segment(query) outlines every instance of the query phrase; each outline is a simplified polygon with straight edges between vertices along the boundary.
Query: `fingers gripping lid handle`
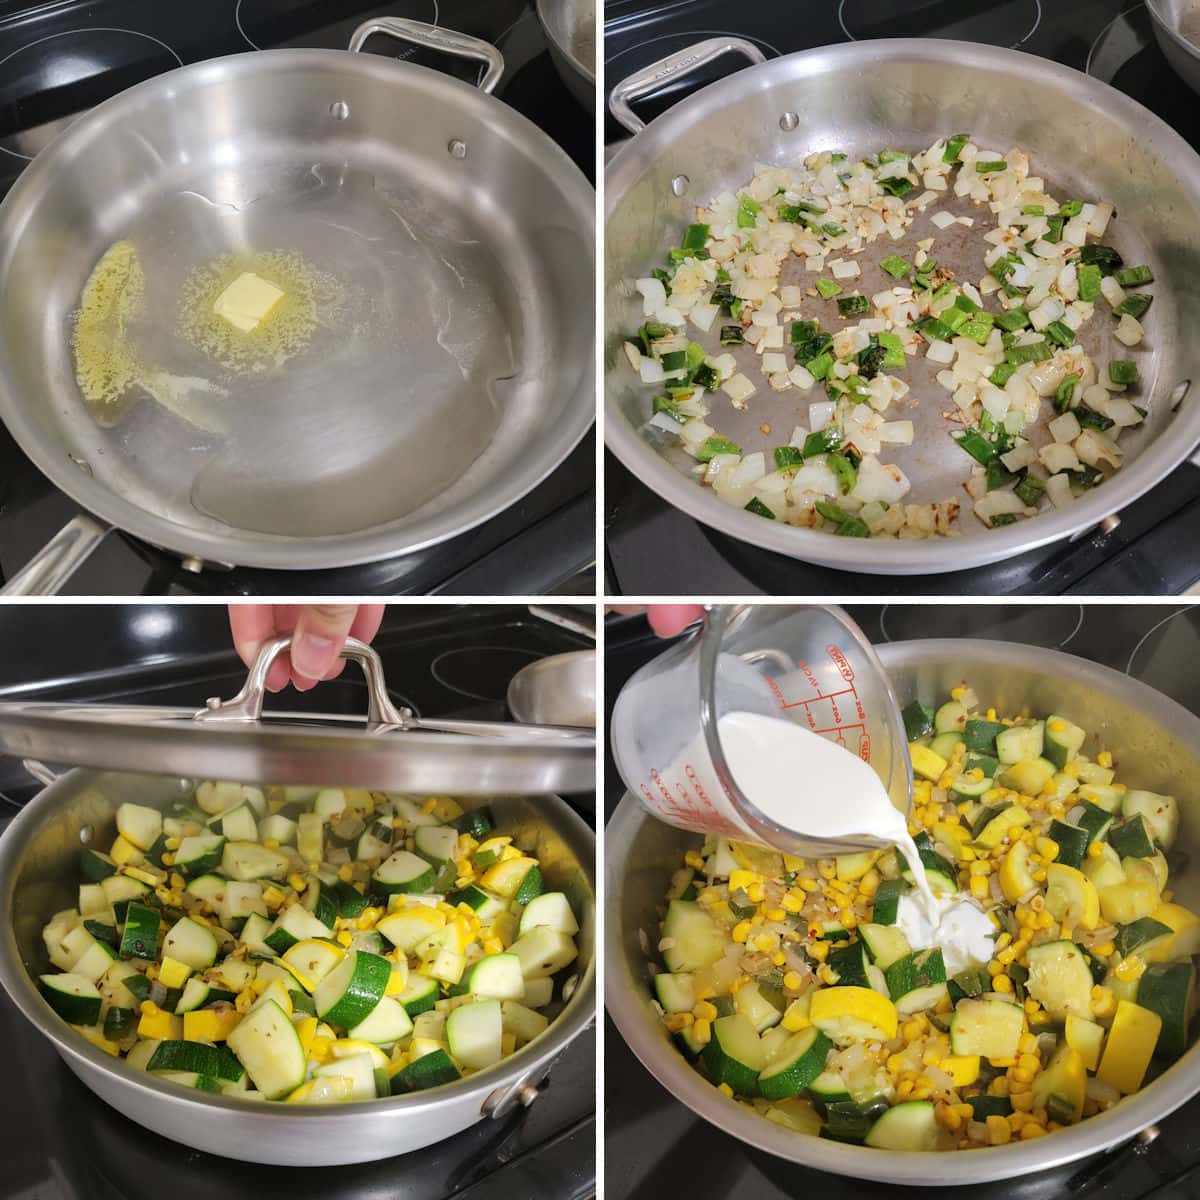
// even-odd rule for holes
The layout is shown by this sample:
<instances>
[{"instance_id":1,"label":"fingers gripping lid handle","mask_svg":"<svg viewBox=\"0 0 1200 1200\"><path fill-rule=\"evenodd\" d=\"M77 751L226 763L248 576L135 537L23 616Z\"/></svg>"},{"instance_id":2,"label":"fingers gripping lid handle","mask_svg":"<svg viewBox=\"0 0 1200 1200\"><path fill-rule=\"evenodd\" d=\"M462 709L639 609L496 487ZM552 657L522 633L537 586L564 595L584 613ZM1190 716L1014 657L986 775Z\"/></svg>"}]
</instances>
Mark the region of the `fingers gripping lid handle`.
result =
<instances>
[{"instance_id":1,"label":"fingers gripping lid handle","mask_svg":"<svg viewBox=\"0 0 1200 1200\"><path fill-rule=\"evenodd\" d=\"M266 681L270 668L278 656L290 648L292 639L289 634L265 641L248 672L245 683L237 695L226 701L214 698L208 700L206 709L196 714L198 721L260 722L266 691ZM340 657L358 663L363 669L369 696L367 719L369 724L407 727L413 723L411 710L397 708L388 694L382 663L378 655L370 646L356 638L347 637Z\"/></svg>"}]
</instances>

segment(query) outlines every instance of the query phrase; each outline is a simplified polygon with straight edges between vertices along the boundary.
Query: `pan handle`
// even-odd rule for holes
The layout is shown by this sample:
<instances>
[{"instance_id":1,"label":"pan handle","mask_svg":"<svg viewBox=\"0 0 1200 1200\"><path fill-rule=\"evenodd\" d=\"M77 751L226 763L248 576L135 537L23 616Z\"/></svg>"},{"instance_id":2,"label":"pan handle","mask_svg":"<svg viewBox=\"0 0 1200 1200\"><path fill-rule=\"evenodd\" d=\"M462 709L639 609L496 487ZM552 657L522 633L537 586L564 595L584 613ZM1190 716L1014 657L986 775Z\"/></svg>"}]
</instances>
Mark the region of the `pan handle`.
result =
<instances>
[{"instance_id":1,"label":"pan handle","mask_svg":"<svg viewBox=\"0 0 1200 1200\"><path fill-rule=\"evenodd\" d=\"M476 60L484 64L485 70L478 87L485 93L490 94L499 82L505 69L503 56L495 46L481 39L406 18L382 17L369 20L357 27L351 37L348 49L353 52L361 51L368 38L376 34L381 34L458 57Z\"/></svg>"},{"instance_id":2,"label":"pan handle","mask_svg":"<svg viewBox=\"0 0 1200 1200\"><path fill-rule=\"evenodd\" d=\"M102 524L88 514L80 513L65 525L0 591L0 595L38 595L57 594L68 580L97 547L112 529L111 525Z\"/></svg>"},{"instance_id":3,"label":"pan handle","mask_svg":"<svg viewBox=\"0 0 1200 1200\"><path fill-rule=\"evenodd\" d=\"M740 53L752 64L760 64L767 58L753 42L738 37L722 37L703 41L663 58L617 83L612 89L609 100L609 109L614 118L630 132L636 134L645 127L645 123L633 113L629 103L655 92L665 83L675 78L688 74L728 53Z\"/></svg>"}]
</instances>

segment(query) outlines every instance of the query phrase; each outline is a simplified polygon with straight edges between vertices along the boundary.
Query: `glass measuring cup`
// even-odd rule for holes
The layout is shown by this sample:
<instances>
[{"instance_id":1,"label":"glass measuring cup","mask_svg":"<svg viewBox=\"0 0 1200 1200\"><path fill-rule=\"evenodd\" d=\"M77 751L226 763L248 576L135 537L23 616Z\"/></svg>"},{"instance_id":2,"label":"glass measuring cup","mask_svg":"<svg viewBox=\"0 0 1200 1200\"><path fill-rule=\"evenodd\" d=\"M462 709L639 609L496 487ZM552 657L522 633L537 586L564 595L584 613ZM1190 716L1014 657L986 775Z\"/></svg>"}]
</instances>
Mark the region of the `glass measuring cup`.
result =
<instances>
[{"instance_id":1,"label":"glass measuring cup","mask_svg":"<svg viewBox=\"0 0 1200 1200\"><path fill-rule=\"evenodd\" d=\"M908 814L913 792L912 770L899 705L881 662L859 628L840 607L812 605L767 605L759 606L711 606L700 630L642 667L624 686L614 706L611 735L614 757L623 780L654 816L674 826L761 844L802 857L829 856L879 848L887 844L866 835L834 840L804 836L781 826L749 800L732 777L721 742L718 720L728 712L745 711L789 719L843 746L875 769L896 808Z\"/></svg>"}]
</instances>

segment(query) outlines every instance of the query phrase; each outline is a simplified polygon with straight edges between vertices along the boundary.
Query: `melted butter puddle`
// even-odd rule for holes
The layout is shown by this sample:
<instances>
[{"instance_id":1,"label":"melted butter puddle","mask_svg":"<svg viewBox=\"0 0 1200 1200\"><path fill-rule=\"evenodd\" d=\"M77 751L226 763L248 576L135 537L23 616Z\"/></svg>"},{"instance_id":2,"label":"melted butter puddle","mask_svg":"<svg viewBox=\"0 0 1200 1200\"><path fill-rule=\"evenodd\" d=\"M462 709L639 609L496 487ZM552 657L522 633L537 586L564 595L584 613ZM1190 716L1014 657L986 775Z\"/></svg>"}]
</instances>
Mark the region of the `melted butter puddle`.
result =
<instances>
[{"instance_id":1,"label":"melted butter puddle","mask_svg":"<svg viewBox=\"0 0 1200 1200\"><path fill-rule=\"evenodd\" d=\"M164 408L197 427L209 432L222 432L213 418L194 412L188 398L196 392L227 394L226 390L206 379L177 376L143 362L130 343L130 326L144 308L145 276L135 244L125 239L113 244L102 256L86 282L74 318L72 345L77 385L95 420L103 427L115 426L133 398L130 392L139 387Z\"/></svg>"},{"instance_id":2,"label":"melted butter puddle","mask_svg":"<svg viewBox=\"0 0 1200 1200\"><path fill-rule=\"evenodd\" d=\"M128 325L141 310L144 296L145 278L135 245L128 241L119 241L110 247L101 258L86 282L76 314L72 339L77 385L101 424L107 414L113 419L118 415L106 411L119 407L119 403L141 373L140 364L128 341Z\"/></svg>"},{"instance_id":3,"label":"melted butter puddle","mask_svg":"<svg viewBox=\"0 0 1200 1200\"><path fill-rule=\"evenodd\" d=\"M179 334L230 372L241 374L257 373L279 365L306 348L318 326L333 320L345 305L344 291L334 278L318 270L294 253L282 250L225 255L192 272L184 284L179 311ZM214 305L226 288L243 273L252 273L275 285L285 294L254 329L244 332L214 312Z\"/></svg>"}]
</instances>

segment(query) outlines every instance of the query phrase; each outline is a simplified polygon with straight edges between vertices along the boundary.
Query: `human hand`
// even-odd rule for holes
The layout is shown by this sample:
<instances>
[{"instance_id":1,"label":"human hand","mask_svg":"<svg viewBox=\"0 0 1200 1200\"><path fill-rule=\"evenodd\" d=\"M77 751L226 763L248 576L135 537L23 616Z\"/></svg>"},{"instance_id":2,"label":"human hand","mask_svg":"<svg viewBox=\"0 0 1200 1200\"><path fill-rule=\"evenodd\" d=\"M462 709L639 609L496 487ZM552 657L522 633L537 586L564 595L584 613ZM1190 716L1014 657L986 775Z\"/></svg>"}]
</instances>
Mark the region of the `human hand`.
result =
<instances>
[{"instance_id":1,"label":"human hand","mask_svg":"<svg viewBox=\"0 0 1200 1200\"><path fill-rule=\"evenodd\" d=\"M637 605L627 606L609 606L608 611L629 615L633 615L645 612L648 621L653 631L659 636L665 638L673 637L682 632L685 628L704 615L704 608L699 605L653 605L647 606Z\"/></svg>"},{"instance_id":2,"label":"human hand","mask_svg":"<svg viewBox=\"0 0 1200 1200\"><path fill-rule=\"evenodd\" d=\"M346 664L339 654L348 635L367 642L372 641L380 626L386 605L280 605L235 603L229 605L230 624L236 651L247 667L253 663L263 643L277 636L291 634L293 639L288 655L279 655L268 672L266 686L270 692L279 692L290 682L300 691L310 690L319 680L337 678Z\"/></svg>"}]
</instances>

